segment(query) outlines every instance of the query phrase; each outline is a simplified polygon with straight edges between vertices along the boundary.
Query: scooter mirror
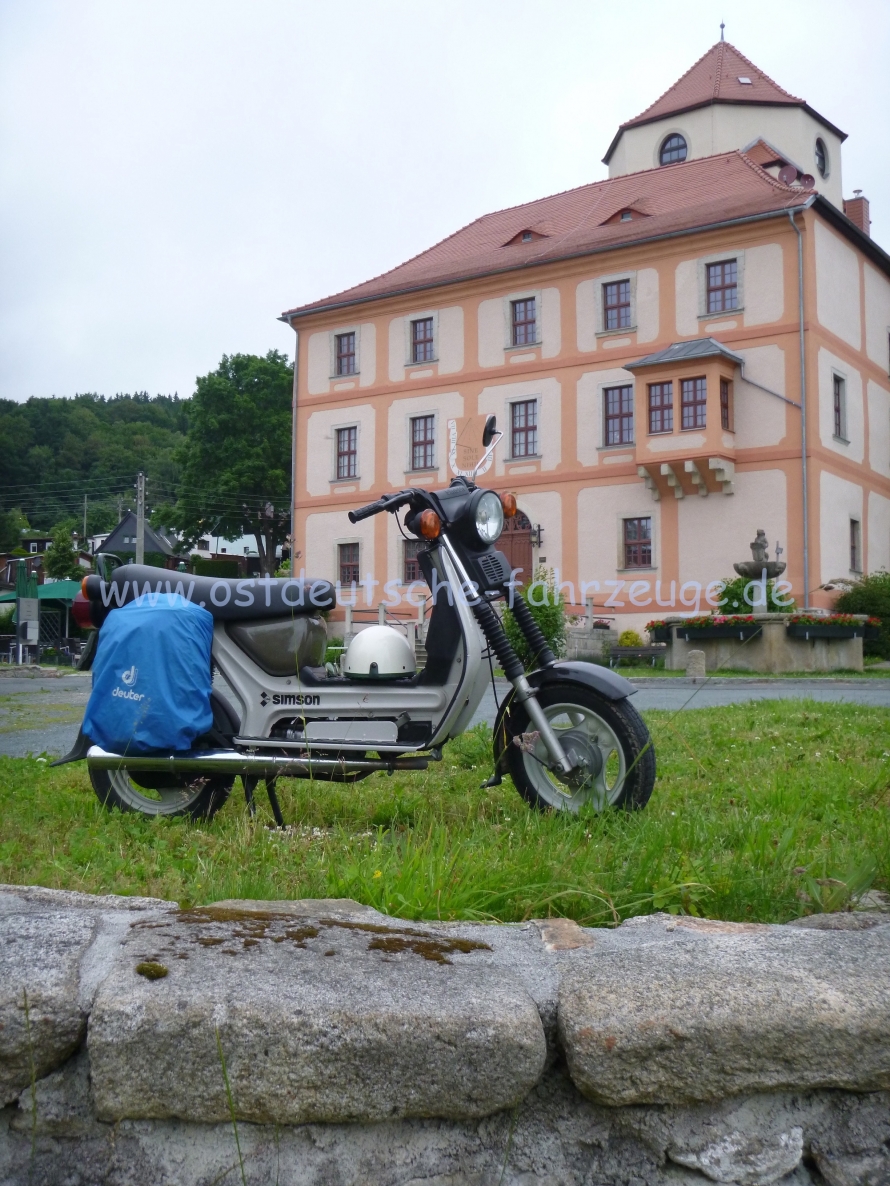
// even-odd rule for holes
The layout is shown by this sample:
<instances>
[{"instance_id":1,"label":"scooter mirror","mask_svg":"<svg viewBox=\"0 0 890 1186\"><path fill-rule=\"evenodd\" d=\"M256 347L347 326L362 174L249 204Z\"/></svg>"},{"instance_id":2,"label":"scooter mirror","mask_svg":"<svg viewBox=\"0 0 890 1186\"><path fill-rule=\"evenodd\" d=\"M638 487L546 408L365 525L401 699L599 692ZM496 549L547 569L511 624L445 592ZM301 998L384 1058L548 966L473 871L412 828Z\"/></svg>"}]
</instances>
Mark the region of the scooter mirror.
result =
<instances>
[{"instance_id":1,"label":"scooter mirror","mask_svg":"<svg viewBox=\"0 0 890 1186\"><path fill-rule=\"evenodd\" d=\"M492 442L497 432L496 416L492 414L487 417L482 438L483 449L487 449Z\"/></svg>"},{"instance_id":2,"label":"scooter mirror","mask_svg":"<svg viewBox=\"0 0 890 1186\"><path fill-rule=\"evenodd\" d=\"M117 568L122 566L123 562L120 557L110 553L99 553L96 557L96 572L102 579L106 581L110 580L112 574Z\"/></svg>"}]
</instances>

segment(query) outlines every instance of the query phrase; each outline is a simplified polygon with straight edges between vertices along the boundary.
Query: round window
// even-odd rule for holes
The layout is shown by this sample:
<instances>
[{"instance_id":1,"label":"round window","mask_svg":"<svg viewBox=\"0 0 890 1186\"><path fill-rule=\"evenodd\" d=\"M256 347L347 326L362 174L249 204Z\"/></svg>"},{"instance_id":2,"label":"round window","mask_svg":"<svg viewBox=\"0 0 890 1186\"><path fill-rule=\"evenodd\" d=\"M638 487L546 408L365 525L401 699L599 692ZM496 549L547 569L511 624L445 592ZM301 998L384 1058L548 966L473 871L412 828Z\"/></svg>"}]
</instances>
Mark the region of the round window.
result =
<instances>
[{"instance_id":1,"label":"round window","mask_svg":"<svg viewBox=\"0 0 890 1186\"><path fill-rule=\"evenodd\" d=\"M815 145L815 162L820 176L824 178L828 176L829 169L828 156L826 146L821 138L817 138Z\"/></svg>"},{"instance_id":2,"label":"round window","mask_svg":"<svg viewBox=\"0 0 890 1186\"><path fill-rule=\"evenodd\" d=\"M673 134L665 139L661 146L659 160L661 165L685 161L687 154L687 144L684 138L678 134Z\"/></svg>"}]
</instances>

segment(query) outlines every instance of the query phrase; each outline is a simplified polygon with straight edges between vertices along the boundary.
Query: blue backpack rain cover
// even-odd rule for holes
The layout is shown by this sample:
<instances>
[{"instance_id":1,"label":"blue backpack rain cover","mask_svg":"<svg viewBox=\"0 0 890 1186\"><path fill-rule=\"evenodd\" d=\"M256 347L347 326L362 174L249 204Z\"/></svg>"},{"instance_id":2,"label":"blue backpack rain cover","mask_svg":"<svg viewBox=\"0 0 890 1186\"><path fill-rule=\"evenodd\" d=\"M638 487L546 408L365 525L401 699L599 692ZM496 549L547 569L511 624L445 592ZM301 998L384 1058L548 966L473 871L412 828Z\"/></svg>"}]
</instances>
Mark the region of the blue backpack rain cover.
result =
<instances>
[{"instance_id":1,"label":"blue backpack rain cover","mask_svg":"<svg viewBox=\"0 0 890 1186\"><path fill-rule=\"evenodd\" d=\"M156 750L187 751L196 737L210 729L213 720L210 700L213 615L176 594L154 597L153 605L146 596L111 612L102 626L93 667L92 689L83 724L83 732L95 743L112 752L144 753Z\"/></svg>"}]
</instances>

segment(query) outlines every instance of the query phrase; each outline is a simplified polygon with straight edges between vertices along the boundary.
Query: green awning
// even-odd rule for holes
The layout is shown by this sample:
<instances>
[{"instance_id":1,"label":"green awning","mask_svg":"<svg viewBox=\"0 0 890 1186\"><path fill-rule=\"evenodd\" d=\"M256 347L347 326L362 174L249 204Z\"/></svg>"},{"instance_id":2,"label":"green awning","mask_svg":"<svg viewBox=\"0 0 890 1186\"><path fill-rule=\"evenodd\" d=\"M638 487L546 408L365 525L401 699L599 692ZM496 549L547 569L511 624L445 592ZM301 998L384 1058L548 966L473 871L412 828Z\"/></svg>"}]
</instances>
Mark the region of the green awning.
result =
<instances>
[{"instance_id":1,"label":"green awning","mask_svg":"<svg viewBox=\"0 0 890 1186\"><path fill-rule=\"evenodd\" d=\"M76 595L80 590L81 582L76 580L61 580L37 586L36 595L39 601L60 601L72 605ZM15 602L17 595L15 590L0 594L0 602Z\"/></svg>"}]
</instances>

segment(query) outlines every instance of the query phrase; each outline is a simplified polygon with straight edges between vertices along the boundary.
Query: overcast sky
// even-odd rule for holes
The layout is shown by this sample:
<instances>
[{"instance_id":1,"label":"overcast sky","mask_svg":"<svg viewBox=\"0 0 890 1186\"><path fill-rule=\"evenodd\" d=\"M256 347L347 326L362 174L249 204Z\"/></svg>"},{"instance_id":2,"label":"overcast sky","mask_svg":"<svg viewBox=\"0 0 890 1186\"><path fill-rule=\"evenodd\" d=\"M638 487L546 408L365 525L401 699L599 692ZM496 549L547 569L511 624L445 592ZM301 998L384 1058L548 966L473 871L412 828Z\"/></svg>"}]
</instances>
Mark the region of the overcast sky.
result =
<instances>
[{"instance_id":1,"label":"overcast sky","mask_svg":"<svg viewBox=\"0 0 890 1186\"><path fill-rule=\"evenodd\" d=\"M775 80L848 133L843 166L845 195L860 187L872 202L873 237L890 247L890 4L885 0L725 0L638 0L632 5L586 0L312 0L0 0L0 397L133 391L192 394L195 377L216 367L223 353L293 350L293 333L275 318L284 309L337 291L395 266L481 214L606 177L601 159L619 122L641 112L718 39L722 17L728 39Z\"/></svg>"}]
</instances>

